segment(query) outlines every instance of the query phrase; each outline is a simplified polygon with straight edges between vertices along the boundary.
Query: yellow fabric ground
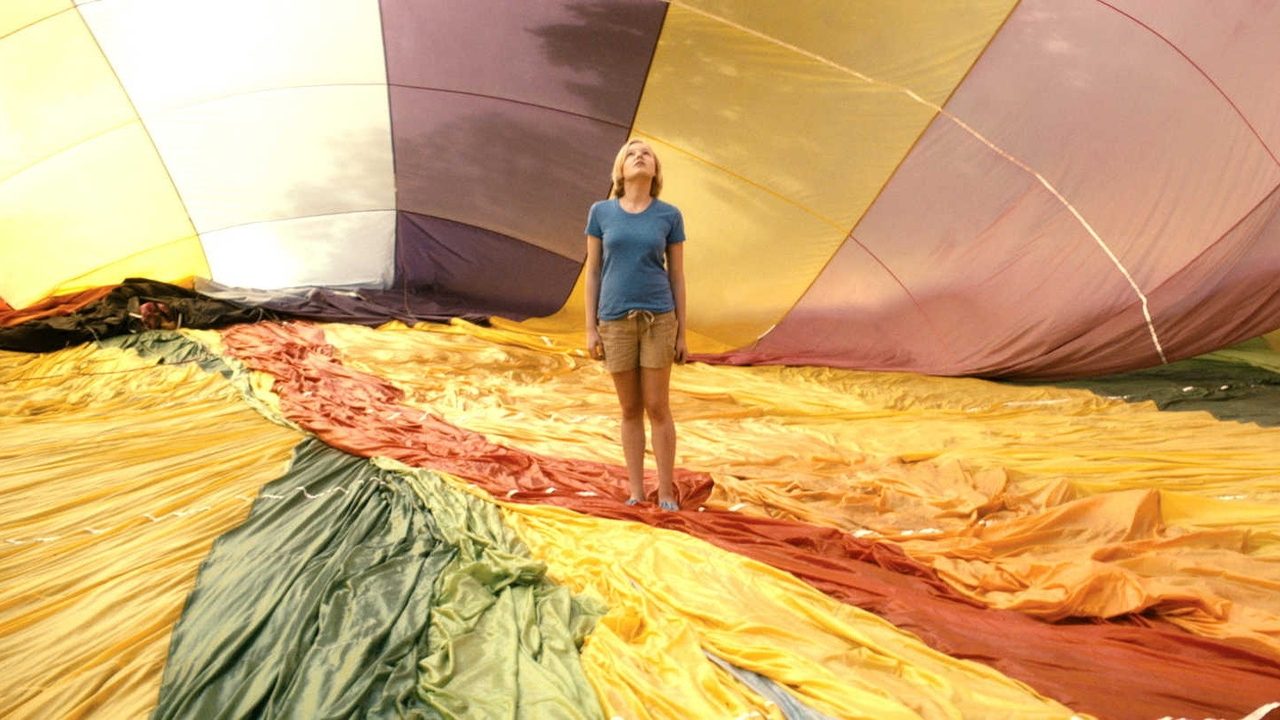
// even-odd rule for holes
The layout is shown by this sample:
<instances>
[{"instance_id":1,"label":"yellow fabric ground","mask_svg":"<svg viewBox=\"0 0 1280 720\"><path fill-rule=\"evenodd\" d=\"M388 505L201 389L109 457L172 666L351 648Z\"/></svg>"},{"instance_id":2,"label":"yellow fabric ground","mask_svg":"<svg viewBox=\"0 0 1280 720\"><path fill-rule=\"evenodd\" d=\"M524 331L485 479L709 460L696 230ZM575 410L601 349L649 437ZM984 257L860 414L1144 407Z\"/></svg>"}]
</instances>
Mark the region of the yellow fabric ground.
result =
<instances>
[{"instance_id":1,"label":"yellow fabric ground","mask_svg":"<svg viewBox=\"0 0 1280 720\"><path fill-rule=\"evenodd\" d=\"M1009 386L978 380L809 368L740 368L692 364L674 369L672 402L680 433L679 465L712 473L717 485L710 504L746 512L798 519L903 543L908 551L932 564L960 590L993 606L1015 608L1046 617L1105 617L1147 608L1196 632L1280 650L1276 586L1280 556L1280 430L1216 420L1206 413L1159 412L1153 404L1133 405L1083 391ZM621 463L614 394L609 376L562 338L530 335L506 325L488 329L458 323L411 332L396 323L377 331L345 325L326 325L326 334L346 362L392 381L406 391L408 401L498 442L556 456Z\"/></svg>"},{"instance_id":2,"label":"yellow fabric ground","mask_svg":"<svg viewBox=\"0 0 1280 720\"><path fill-rule=\"evenodd\" d=\"M1199 530L1165 527L1160 521L1160 494L1154 490L1126 490L1096 495L1048 508L1038 514L974 528L968 532L899 541L909 554L932 565L949 584L969 596L991 606L1016 610L1055 621L1069 615L1106 618L1127 613L1150 612L1197 634L1226 639L1260 653L1280 658L1280 564L1275 557L1250 556L1248 531L1230 528Z\"/></svg>"},{"instance_id":3,"label":"yellow fabric ground","mask_svg":"<svg viewBox=\"0 0 1280 720\"><path fill-rule=\"evenodd\" d=\"M577 592L601 598L610 608L583 646L583 663L610 715L625 717L734 717L738 712L725 681L714 672L703 651L775 680L810 707L838 718L1071 718L1072 711L986 666L941 654L871 613L834 600L788 574L681 533L628 522L601 519L550 506L504 505L504 518L547 566L549 576Z\"/></svg>"},{"instance_id":4,"label":"yellow fabric ground","mask_svg":"<svg viewBox=\"0 0 1280 720\"><path fill-rule=\"evenodd\" d=\"M160 365L127 352L86 346L47 355L0 354L0 503L4 508L0 533L0 718L146 717L156 700L171 631L213 540L245 518L257 489L284 470L300 434L271 424L246 405L230 383L193 365Z\"/></svg>"}]
</instances>

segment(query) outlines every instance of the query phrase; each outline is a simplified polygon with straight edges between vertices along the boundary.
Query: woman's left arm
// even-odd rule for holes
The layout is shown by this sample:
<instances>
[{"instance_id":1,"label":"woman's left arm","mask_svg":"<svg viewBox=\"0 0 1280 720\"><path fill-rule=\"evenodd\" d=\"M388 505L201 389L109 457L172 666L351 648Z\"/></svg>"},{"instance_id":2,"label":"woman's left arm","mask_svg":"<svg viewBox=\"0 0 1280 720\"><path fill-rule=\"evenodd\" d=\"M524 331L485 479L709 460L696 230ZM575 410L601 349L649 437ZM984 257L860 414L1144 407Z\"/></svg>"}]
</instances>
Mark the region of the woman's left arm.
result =
<instances>
[{"instance_id":1,"label":"woman's left arm","mask_svg":"<svg viewBox=\"0 0 1280 720\"><path fill-rule=\"evenodd\" d=\"M687 354L686 331L686 302L685 279L683 260L683 243L667 244L666 254L668 274L674 300L677 323L677 333L675 349L675 354L676 361L681 363L685 362Z\"/></svg>"}]
</instances>

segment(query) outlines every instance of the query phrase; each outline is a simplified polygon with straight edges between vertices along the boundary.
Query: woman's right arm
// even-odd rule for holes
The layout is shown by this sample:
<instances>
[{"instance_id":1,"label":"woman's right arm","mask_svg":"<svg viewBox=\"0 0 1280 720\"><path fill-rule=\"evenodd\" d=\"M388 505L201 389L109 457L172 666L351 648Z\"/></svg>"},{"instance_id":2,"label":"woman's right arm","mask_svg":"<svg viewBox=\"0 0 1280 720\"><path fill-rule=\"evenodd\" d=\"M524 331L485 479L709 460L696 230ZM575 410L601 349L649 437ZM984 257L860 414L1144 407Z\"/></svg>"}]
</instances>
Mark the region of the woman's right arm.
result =
<instances>
[{"instance_id":1,"label":"woman's right arm","mask_svg":"<svg viewBox=\"0 0 1280 720\"><path fill-rule=\"evenodd\" d=\"M602 253L602 242L599 237L587 235L587 253L585 265L585 323L587 351L592 358L603 359L604 350L597 327L597 314L599 297Z\"/></svg>"}]
</instances>

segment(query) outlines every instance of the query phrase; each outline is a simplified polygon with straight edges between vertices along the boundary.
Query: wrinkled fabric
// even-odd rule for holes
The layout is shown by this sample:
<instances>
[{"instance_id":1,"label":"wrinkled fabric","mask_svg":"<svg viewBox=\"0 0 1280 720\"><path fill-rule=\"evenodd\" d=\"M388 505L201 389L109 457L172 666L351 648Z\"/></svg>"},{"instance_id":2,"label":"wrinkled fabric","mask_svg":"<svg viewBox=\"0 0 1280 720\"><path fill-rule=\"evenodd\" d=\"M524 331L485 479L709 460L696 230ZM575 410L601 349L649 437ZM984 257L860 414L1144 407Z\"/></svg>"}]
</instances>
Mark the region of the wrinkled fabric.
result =
<instances>
[{"instance_id":1,"label":"wrinkled fabric","mask_svg":"<svg viewBox=\"0 0 1280 720\"><path fill-rule=\"evenodd\" d=\"M1089 497L1053 507L1034 517L1018 518L955 535L932 535L899 541L909 554L930 564L949 585L989 606L1010 609L1051 620L1063 619L1069 615L1103 618L1142 613L1154 614L1199 635L1222 638L1259 654L1280 658L1280 557L1251 556L1249 531L1229 528L1197 531L1167 529L1160 521L1160 494L1154 490L1127 490Z\"/></svg>"},{"instance_id":2,"label":"wrinkled fabric","mask_svg":"<svg viewBox=\"0 0 1280 720\"><path fill-rule=\"evenodd\" d=\"M43 355L0 352L0 543L0 714L4 718L141 718L154 707L171 631L212 542L245 518L256 489L283 470L301 434L272 424L244 403L236 389L192 363L157 364L129 352L83 346Z\"/></svg>"},{"instance_id":3,"label":"wrinkled fabric","mask_svg":"<svg viewBox=\"0 0 1280 720\"><path fill-rule=\"evenodd\" d=\"M788 720L831 720L829 716L812 709L795 699L791 693L778 683L763 675L737 667L711 654L707 654L710 660L745 684L751 687L765 697L778 708L779 714Z\"/></svg>"},{"instance_id":4,"label":"wrinkled fabric","mask_svg":"<svg viewBox=\"0 0 1280 720\"><path fill-rule=\"evenodd\" d=\"M577 648L594 612L545 579L545 567L533 561L495 516L459 494L413 488L403 476L310 440L299 446L289 472L263 488L247 521L215 542L175 633L154 718L220 717L317 718L566 717L599 717L577 661Z\"/></svg>"},{"instance_id":5,"label":"wrinkled fabric","mask_svg":"<svg viewBox=\"0 0 1280 720\"><path fill-rule=\"evenodd\" d=\"M221 717L319 718L394 717L418 708L414 680L436 575L452 557L453 549L435 541L427 514L397 493L384 490L386 481L359 459L325 452L312 441L298 448L290 473L264 487L248 521L216 541L175 631L154 718Z\"/></svg>"},{"instance_id":6,"label":"wrinkled fabric","mask_svg":"<svg viewBox=\"0 0 1280 720\"><path fill-rule=\"evenodd\" d=\"M35 304L19 310L12 308L0 298L0 327L8 327L30 321L70 314L83 307L100 299L116 286L103 286L82 291L49 297Z\"/></svg>"},{"instance_id":7,"label":"wrinkled fabric","mask_svg":"<svg viewBox=\"0 0 1280 720\"><path fill-rule=\"evenodd\" d=\"M703 491L683 496L699 512L657 513L645 508L626 508L620 470L561 472L573 464L515 450L531 437L543 448L563 447L567 456L589 456L596 450L594 396L609 397L596 381L585 380L577 394L565 387L547 393L537 382L576 367L573 356L561 353L518 353L499 345L461 350L451 344L433 352L434 336L399 346L399 356L417 361L422 385L399 388L356 369L370 367L370 357L323 343L315 328L290 325L232 329L223 335L225 350L248 365L271 370L252 384L264 407L274 407L330 442L362 455L384 455L422 468L441 464L500 498L567 506L591 514L635 520L680 529L791 572L840 599L874 610L954 656L980 659L1075 707L1101 716L1142 718L1172 712L1230 715L1280 693L1280 670L1274 660L1221 642L1186 635L1157 620L1128 619L1126 625L1046 625L1020 614L981 609L937 578L936 573L893 546L828 527L718 508ZM763 407L770 402L802 402L809 413L840 401L820 389L833 378L806 379L767 368L764 378L744 373L747 399ZM487 419L486 432L495 438L505 427L511 432L501 452L489 450L490 442L439 420L422 408L437 397L443 413L469 408L472 418L484 418L490 392L499 392L506 402ZM926 381L925 408L964 401L946 396L949 380ZM1025 389L1006 389L1007 413L1023 421L1034 413L1017 404ZM867 386L867 395L885 402L904 397L902 387ZM1076 392L1082 415L1090 408L1128 408ZM380 338L368 341L381 355L391 354L401 340ZM880 408L863 399L867 414L890 420L902 409ZM727 406L710 395L703 416L714 419ZM798 398L785 396L787 378L799 382ZM804 423L804 412L785 413L788 423ZM815 476L832 467L812 457ZM698 407L678 389L673 401ZM563 421L551 424L540 416L557 411ZM1226 697L1216 690L1224 685L1243 689ZM465 357L487 366L486 372L474 372ZM791 492L802 492L802 475L796 475ZM468 446L485 449L464 461ZM962 386L990 387L982 381L962 381ZM545 427L559 428L555 435L537 435Z\"/></svg>"},{"instance_id":8,"label":"wrinkled fabric","mask_svg":"<svg viewBox=\"0 0 1280 720\"><path fill-rule=\"evenodd\" d=\"M271 291L225 287L211 281L198 281L195 287L203 294L231 302L264 308L278 315L321 321L335 321L376 326L393 319L409 323L428 321L446 321L455 317L462 317L472 322L483 322L489 311L495 309L488 304L474 299L454 297L439 291L424 293L404 289L356 288L326 288L320 287L294 288Z\"/></svg>"},{"instance_id":9,"label":"wrinkled fabric","mask_svg":"<svg viewBox=\"0 0 1280 720\"><path fill-rule=\"evenodd\" d=\"M597 493L603 488L621 486L626 477L624 468L604 463L581 462L529 453L493 443L478 434L442 421L437 415L399 404L405 393L390 383L344 366L325 342L323 330L311 324L260 324L234 327L222 335L226 352L249 368L272 375L271 391L279 397L281 411L291 420L307 419L306 428L328 443L365 457L384 456L468 477L483 477L510 497L537 496L559 492ZM675 478L678 495L689 498L705 496L711 486L709 475L678 470ZM368 409L389 411L377 417L384 421L374 429ZM355 431L358 427L376 430L367 436Z\"/></svg>"},{"instance_id":10,"label":"wrinkled fabric","mask_svg":"<svg viewBox=\"0 0 1280 720\"><path fill-rule=\"evenodd\" d=\"M506 503L503 514L539 558L547 563L551 576L575 590L602 596L610 609L584 647L583 664L597 666L608 682L607 710L623 717L714 717L728 714L713 704L715 694L684 691L627 671L628 657L632 665L657 665L659 678L687 673L698 678L698 667L714 666L702 650L788 686L805 705L839 718L1072 718L1076 713L980 663L956 659L936 651L881 618L828 597L790 575L681 533L588 516L557 507ZM709 698L696 705L699 693Z\"/></svg>"},{"instance_id":11,"label":"wrinkled fabric","mask_svg":"<svg viewBox=\"0 0 1280 720\"><path fill-rule=\"evenodd\" d=\"M265 309L245 307L203 296L183 287L146 279L130 278L101 297L69 313L34 318L8 327L0 327L0 349L30 352L46 352L92 341L140 331L143 327L137 315L139 303L149 301L162 302L174 312L180 327L210 328L240 322L251 322L275 317Z\"/></svg>"},{"instance_id":12,"label":"wrinkled fabric","mask_svg":"<svg viewBox=\"0 0 1280 720\"><path fill-rule=\"evenodd\" d=\"M393 463L386 463L430 510L442 541L458 549L453 559L440 574L428 632L428 655L419 662L418 694L445 717L570 718L601 718L600 706L578 658L582 643L606 608L589 598L577 597L547 578L545 564L532 558L527 547L505 523L496 505L454 488L434 472L410 469Z\"/></svg>"}]
</instances>

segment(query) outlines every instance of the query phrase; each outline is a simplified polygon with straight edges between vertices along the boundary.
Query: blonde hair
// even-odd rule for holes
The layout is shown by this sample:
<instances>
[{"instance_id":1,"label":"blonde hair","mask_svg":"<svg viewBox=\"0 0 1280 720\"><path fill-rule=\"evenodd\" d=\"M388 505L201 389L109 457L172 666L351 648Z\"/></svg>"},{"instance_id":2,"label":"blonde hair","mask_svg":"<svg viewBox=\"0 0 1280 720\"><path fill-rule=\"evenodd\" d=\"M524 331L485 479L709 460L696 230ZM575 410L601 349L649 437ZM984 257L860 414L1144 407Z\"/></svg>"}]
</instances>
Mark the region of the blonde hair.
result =
<instances>
[{"instance_id":1,"label":"blonde hair","mask_svg":"<svg viewBox=\"0 0 1280 720\"><path fill-rule=\"evenodd\" d=\"M654 159L655 172L651 182L650 193L651 197L658 197L662 188L663 179L661 162L651 146L645 141L639 138L630 140L621 147L616 156L611 175L612 184L609 198L620 198L624 193L623 167L628 147L638 143L642 143L649 147Z\"/></svg>"}]
</instances>

